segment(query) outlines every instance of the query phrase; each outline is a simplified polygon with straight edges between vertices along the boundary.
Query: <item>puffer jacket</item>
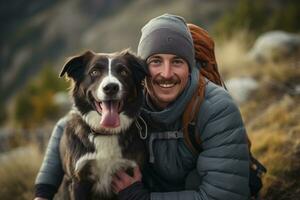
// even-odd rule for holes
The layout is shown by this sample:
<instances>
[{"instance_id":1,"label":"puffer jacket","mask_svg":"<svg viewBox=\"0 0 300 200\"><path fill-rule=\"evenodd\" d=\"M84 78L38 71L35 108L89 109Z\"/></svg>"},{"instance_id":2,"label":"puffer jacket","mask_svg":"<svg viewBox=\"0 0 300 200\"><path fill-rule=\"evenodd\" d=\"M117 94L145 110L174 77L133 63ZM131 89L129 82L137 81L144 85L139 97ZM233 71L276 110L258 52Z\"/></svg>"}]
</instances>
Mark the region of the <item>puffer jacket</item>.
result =
<instances>
[{"instance_id":1,"label":"puffer jacket","mask_svg":"<svg viewBox=\"0 0 300 200\"><path fill-rule=\"evenodd\" d=\"M250 198L248 182L249 178L249 152L246 137L246 133L240 113L237 107L228 93L222 88L207 80L204 102L202 102L198 116L197 128L200 134L202 151L198 156L193 155L184 142L182 134L182 115L184 109L196 88L198 79L198 69L192 69L191 77L187 88L176 101L166 109L162 111L156 110L148 100L142 111L142 116L145 120L148 126L148 144L149 162L143 170L143 182L150 191L151 200L245 200ZM44 161L36 180L36 186L46 184L58 188L62 177L62 171L59 159L58 145L60 137L63 131L64 120L60 120L52 135Z\"/></svg>"}]
</instances>

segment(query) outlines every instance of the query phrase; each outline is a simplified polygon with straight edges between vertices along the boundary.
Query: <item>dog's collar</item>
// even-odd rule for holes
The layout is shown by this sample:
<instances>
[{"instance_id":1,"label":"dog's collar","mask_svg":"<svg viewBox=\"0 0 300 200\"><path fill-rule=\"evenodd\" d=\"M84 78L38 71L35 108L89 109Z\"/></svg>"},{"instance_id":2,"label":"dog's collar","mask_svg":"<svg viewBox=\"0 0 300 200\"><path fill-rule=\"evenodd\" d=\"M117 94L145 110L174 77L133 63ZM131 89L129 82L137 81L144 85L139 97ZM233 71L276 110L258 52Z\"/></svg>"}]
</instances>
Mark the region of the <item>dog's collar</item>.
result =
<instances>
[{"instance_id":1,"label":"dog's collar","mask_svg":"<svg viewBox=\"0 0 300 200\"><path fill-rule=\"evenodd\" d=\"M90 129L90 134L95 135L104 135L105 137L105 135L109 136L114 135L108 132L103 131L99 132L96 131L91 128Z\"/></svg>"}]
</instances>

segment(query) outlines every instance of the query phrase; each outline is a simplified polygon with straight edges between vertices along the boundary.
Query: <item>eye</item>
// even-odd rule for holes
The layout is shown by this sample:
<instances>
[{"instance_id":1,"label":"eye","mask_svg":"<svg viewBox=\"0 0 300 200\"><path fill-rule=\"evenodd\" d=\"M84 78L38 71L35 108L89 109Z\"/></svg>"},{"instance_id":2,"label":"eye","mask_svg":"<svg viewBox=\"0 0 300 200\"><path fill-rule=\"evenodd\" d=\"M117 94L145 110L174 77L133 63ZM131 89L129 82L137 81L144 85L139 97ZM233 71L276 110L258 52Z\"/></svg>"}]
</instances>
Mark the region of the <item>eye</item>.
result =
<instances>
[{"instance_id":1,"label":"eye","mask_svg":"<svg viewBox=\"0 0 300 200\"><path fill-rule=\"evenodd\" d=\"M121 63L118 63L117 66L117 73L120 75L125 77L128 76L128 72L129 73L127 69L127 66Z\"/></svg>"},{"instance_id":2,"label":"eye","mask_svg":"<svg viewBox=\"0 0 300 200\"><path fill-rule=\"evenodd\" d=\"M119 74L122 76L127 76L128 74L129 73L125 70L124 69L120 70Z\"/></svg>"},{"instance_id":3,"label":"eye","mask_svg":"<svg viewBox=\"0 0 300 200\"><path fill-rule=\"evenodd\" d=\"M148 62L148 65L158 65L162 63L160 59L156 58L152 58L154 59L150 59Z\"/></svg>"},{"instance_id":4,"label":"eye","mask_svg":"<svg viewBox=\"0 0 300 200\"><path fill-rule=\"evenodd\" d=\"M184 62L184 60L179 58L177 59L175 59L173 60L173 64L178 65L185 63Z\"/></svg>"},{"instance_id":5,"label":"eye","mask_svg":"<svg viewBox=\"0 0 300 200\"><path fill-rule=\"evenodd\" d=\"M102 75L100 74L102 73L98 70L92 70L90 73L91 76L94 77Z\"/></svg>"}]
</instances>

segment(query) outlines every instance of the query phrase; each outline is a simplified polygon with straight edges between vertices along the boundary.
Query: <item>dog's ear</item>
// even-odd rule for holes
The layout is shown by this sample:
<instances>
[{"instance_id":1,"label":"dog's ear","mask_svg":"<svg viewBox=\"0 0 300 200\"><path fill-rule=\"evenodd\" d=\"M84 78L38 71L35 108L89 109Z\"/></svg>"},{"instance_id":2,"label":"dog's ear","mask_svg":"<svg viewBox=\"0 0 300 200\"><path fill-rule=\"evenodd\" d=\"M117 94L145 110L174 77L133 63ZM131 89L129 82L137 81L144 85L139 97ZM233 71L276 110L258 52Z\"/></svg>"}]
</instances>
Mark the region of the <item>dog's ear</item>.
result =
<instances>
[{"instance_id":1,"label":"dog's ear","mask_svg":"<svg viewBox=\"0 0 300 200\"><path fill-rule=\"evenodd\" d=\"M134 77L135 82L137 83L141 83L144 79L148 73L148 70L146 61L140 58L133 53L127 49L121 52L121 53L125 58L128 62Z\"/></svg>"},{"instance_id":2,"label":"dog's ear","mask_svg":"<svg viewBox=\"0 0 300 200\"><path fill-rule=\"evenodd\" d=\"M67 62L64 65L61 72L60 73L59 77L63 77L66 74L68 74L66 75L74 80L75 80L81 76L82 75L86 65L94 55L95 54L91 51L86 51L80 55L69 58Z\"/></svg>"}]
</instances>

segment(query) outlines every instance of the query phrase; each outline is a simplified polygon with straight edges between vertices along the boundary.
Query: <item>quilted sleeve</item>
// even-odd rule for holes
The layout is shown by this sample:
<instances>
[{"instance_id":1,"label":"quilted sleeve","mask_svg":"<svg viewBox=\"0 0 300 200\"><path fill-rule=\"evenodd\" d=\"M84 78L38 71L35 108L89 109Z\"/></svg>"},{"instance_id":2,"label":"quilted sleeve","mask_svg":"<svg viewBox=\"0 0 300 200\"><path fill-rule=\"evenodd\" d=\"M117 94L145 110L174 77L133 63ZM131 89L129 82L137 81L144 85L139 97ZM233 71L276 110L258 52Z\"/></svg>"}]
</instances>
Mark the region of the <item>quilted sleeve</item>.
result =
<instances>
[{"instance_id":1,"label":"quilted sleeve","mask_svg":"<svg viewBox=\"0 0 300 200\"><path fill-rule=\"evenodd\" d=\"M62 181L64 174L61 163L59 149L59 145L61 137L63 133L64 128L66 119L62 117L62 119L58 121L54 128L50 139L47 147L44 159L35 181L36 188L41 188L41 186L49 186L52 188L56 188L56 190L58 189ZM44 191L48 188L42 188L43 192Z\"/></svg>"}]
</instances>

